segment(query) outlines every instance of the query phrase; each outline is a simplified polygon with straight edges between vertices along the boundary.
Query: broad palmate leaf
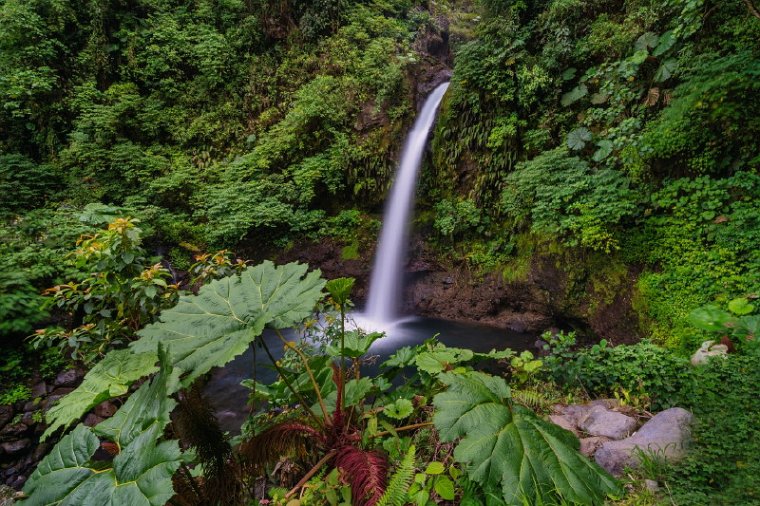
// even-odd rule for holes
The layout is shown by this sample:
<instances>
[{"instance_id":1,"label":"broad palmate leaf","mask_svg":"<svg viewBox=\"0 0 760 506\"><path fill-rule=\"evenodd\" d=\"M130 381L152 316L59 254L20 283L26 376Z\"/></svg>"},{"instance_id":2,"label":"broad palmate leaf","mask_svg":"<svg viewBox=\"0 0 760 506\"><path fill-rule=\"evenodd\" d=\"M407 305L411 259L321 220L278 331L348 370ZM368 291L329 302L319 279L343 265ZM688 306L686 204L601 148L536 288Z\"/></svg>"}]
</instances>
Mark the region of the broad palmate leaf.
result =
<instances>
[{"instance_id":1,"label":"broad palmate leaf","mask_svg":"<svg viewBox=\"0 0 760 506\"><path fill-rule=\"evenodd\" d=\"M170 347L173 364L187 373L181 385L186 386L214 367L223 365L244 352L253 340L260 335L266 326L279 329L294 326L310 315L321 296L325 281L321 279L321 273L318 269L307 274L308 266L295 263L279 266L268 261L247 269L240 274L213 281L200 289L198 295L183 296L176 306L161 313L159 322L149 325L138 333L142 338L130 345L135 352L148 352L156 349L158 342Z\"/></svg>"},{"instance_id":2,"label":"broad palmate leaf","mask_svg":"<svg viewBox=\"0 0 760 506\"><path fill-rule=\"evenodd\" d=\"M177 441L159 441L169 420L169 414L176 403L167 396L176 386L178 373L173 372L165 353L159 349L161 370L153 380L142 385L112 418L92 429L82 425L63 438L41 462L26 484L23 492L29 497L22 502L26 506L46 506L50 505L71 506L163 506L173 495L172 476L179 466L182 457ZM112 461L93 461L93 457L101 442L98 436L113 444L117 454Z\"/></svg>"},{"instance_id":3,"label":"broad palmate leaf","mask_svg":"<svg viewBox=\"0 0 760 506\"><path fill-rule=\"evenodd\" d=\"M107 354L103 360L96 365L88 372L80 386L75 390L64 397L46 413L46 419L49 426L42 437L43 441L60 427L66 427L80 418L93 407L103 401L126 394L130 385L137 380L156 371L155 365L157 358L155 351L150 353L134 353L130 350L116 350Z\"/></svg>"},{"instance_id":4,"label":"broad palmate leaf","mask_svg":"<svg viewBox=\"0 0 760 506\"><path fill-rule=\"evenodd\" d=\"M540 418L528 409L511 403L509 388L504 379L477 372L471 372L464 374L444 373L439 378L449 388L434 397L435 414L434 421L444 442L461 438L454 452L455 459L464 465L469 477L487 489L501 489L505 502L510 505L545 503L558 495L567 501L590 505L603 503L606 495L620 493L618 483L595 464L589 461L578 452L578 440L570 433Z\"/></svg>"}]
</instances>

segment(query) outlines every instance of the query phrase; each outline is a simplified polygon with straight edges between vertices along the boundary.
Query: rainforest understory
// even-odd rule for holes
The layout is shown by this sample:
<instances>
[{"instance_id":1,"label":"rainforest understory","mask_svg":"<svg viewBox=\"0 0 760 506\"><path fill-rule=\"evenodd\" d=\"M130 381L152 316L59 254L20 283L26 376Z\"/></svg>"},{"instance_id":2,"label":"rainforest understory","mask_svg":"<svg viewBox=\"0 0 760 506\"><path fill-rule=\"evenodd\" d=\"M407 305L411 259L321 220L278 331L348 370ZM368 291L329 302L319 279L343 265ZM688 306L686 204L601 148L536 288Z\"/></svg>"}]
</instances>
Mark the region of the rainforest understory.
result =
<instances>
[{"instance_id":1,"label":"rainforest understory","mask_svg":"<svg viewBox=\"0 0 760 506\"><path fill-rule=\"evenodd\" d=\"M283 505L617 504L760 505L760 349L760 12L754 0L303 0L0 0L0 469L7 493L22 504ZM378 360L369 349L383 335L350 326L351 315L365 303L383 210L407 132L429 92L448 81L419 180L403 301L405 314L479 323L536 336L536 348L482 353L430 339ZM677 462L652 453L615 478L579 452L578 436L549 422L557 408L608 398L640 425L668 408L683 407L695 416L687 455ZM251 349L257 357L272 356L263 335L276 339L275 383L248 382L250 415L238 436L221 432L202 392L210 373ZM699 348L720 356L692 366L689 359ZM297 329L309 338L294 342L287 329Z\"/></svg>"}]
</instances>

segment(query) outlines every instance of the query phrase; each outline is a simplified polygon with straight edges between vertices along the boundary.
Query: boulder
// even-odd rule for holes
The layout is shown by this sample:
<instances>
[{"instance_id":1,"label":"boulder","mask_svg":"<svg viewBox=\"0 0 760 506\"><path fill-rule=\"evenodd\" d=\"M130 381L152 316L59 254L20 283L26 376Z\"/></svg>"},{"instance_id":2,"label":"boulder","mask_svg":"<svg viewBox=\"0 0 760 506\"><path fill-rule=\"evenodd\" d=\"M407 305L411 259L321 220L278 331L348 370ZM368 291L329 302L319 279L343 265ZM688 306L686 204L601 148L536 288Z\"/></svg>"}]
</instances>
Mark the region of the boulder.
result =
<instances>
[{"instance_id":1,"label":"boulder","mask_svg":"<svg viewBox=\"0 0 760 506\"><path fill-rule=\"evenodd\" d=\"M573 421L564 415L555 415L549 415L549 420L553 423L571 432L577 436L578 432L576 427Z\"/></svg>"},{"instance_id":2,"label":"boulder","mask_svg":"<svg viewBox=\"0 0 760 506\"><path fill-rule=\"evenodd\" d=\"M14 410L12 406L8 405L0 406L0 430L9 422L14 418Z\"/></svg>"},{"instance_id":3,"label":"boulder","mask_svg":"<svg viewBox=\"0 0 760 506\"><path fill-rule=\"evenodd\" d=\"M596 451L605 443L611 441L611 439L606 437L590 437L580 439L580 453L588 457L593 456Z\"/></svg>"},{"instance_id":4,"label":"boulder","mask_svg":"<svg viewBox=\"0 0 760 506\"><path fill-rule=\"evenodd\" d=\"M635 428L637 424L635 419L623 414L609 409L603 405L602 404L592 405L587 414L579 425L580 429L592 436L606 437L615 440L619 440L629 435Z\"/></svg>"},{"instance_id":5,"label":"boulder","mask_svg":"<svg viewBox=\"0 0 760 506\"><path fill-rule=\"evenodd\" d=\"M681 408L672 408L659 413L641 427L639 431L626 439L604 443L595 453L596 462L612 474L619 476L626 467L636 468L640 463L640 452L650 453L656 458L661 458L671 462L677 461L685 455L688 442L690 438L690 428L693 418L691 413Z\"/></svg>"},{"instance_id":6,"label":"boulder","mask_svg":"<svg viewBox=\"0 0 760 506\"><path fill-rule=\"evenodd\" d=\"M43 400L42 404L42 408L46 411L54 405L63 397L74 391L74 388L66 387L59 387L52 391L47 398Z\"/></svg>"},{"instance_id":7,"label":"boulder","mask_svg":"<svg viewBox=\"0 0 760 506\"><path fill-rule=\"evenodd\" d=\"M75 369L69 369L58 374L54 381L54 387L69 387L76 386L80 377L78 371Z\"/></svg>"},{"instance_id":8,"label":"boulder","mask_svg":"<svg viewBox=\"0 0 760 506\"><path fill-rule=\"evenodd\" d=\"M104 421L104 419L92 413L89 413L85 418L83 422L84 425L89 427L93 427L99 424Z\"/></svg>"},{"instance_id":9,"label":"boulder","mask_svg":"<svg viewBox=\"0 0 760 506\"><path fill-rule=\"evenodd\" d=\"M701 347L693 354L690 361L692 365L696 366L705 364L712 357L721 356L719 357L727 358L728 348L725 344L714 344L715 341L709 340L702 343Z\"/></svg>"},{"instance_id":10,"label":"boulder","mask_svg":"<svg viewBox=\"0 0 760 506\"><path fill-rule=\"evenodd\" d=\"M14 441L4 443L0 444L0 448L1 448L4 454L13 455L19 453L28 449L31 447L31 441L25 438Z\"/></svg>"},{"instance_id":11,"label":"boulder","mask_svg":"<svg viewBox=\"0 0 760 506\"><path fill-rule=\"evenodd\" d=\"M29 431L29 427L25 424L21 423L14 423L16 424L6 425L0 432L0 441L10 441L18 439L24 435Z\"/></svg>"},{"instance_id":12,"label":"boulder","mask_svg":"<svg viewBox=\"0 0 760 506\"><path fill-rule=\"evenodd\" d=\"M104 401L96 406L94 410L95 415L99 417L104 419L112 417L116 412L117 408L112 402L108 401Z\"/></svg>"},{"instance_id":13,"label":"boulder","mask_svg":"<svg viewBox=\"0 0 760 506\"><path fill-rule=\"evenodd\" d=\"M588 414L589 406L572 404L574 405L557 405L553 406L554 413L561 416L568 420L576 428L580 423Z\"/></svg>"}]
</instances>

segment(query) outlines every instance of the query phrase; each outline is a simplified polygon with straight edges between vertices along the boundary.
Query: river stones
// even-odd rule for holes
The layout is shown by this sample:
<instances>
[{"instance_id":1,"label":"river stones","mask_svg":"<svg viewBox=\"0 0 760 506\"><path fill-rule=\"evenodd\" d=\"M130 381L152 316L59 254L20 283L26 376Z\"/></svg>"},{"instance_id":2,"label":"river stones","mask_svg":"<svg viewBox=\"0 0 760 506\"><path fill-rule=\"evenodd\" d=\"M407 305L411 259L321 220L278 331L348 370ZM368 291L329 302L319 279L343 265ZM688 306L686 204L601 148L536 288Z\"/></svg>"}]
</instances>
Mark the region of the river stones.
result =
<instances>
[{"instance_id":1,"label":"river stones","mask_svg":"<svg viewBox=\"0 0 760 506\"><path fill-rule=\"evenodd\" d=\"M690 428L693 418L691 413L681 408L671 408L657 414L640 428L633 436L617 441L611 441L603 444L596 452L594 456L597 463L613 475L621 475L626 467L637 467L640 463L640 452L650 453L656 458L661 458L671 462L677 461L685 455L691 432Z\"/></svg>"}]
</instances>

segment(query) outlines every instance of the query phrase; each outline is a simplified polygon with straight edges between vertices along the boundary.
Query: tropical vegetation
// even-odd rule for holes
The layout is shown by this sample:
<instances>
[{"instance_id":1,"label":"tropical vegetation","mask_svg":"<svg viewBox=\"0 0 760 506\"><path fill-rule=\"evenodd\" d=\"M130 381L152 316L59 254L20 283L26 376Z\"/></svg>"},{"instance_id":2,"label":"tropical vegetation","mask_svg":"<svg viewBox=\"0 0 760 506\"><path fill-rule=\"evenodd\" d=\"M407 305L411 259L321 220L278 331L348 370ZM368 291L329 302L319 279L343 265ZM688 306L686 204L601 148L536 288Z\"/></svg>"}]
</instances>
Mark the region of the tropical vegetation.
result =
<instances>
[{"instance_id":1,"label":"tropical vegetation","mask_svg":"<svg viewBox=\"0 0 760 506\"><path fill-rule=\"evenodd\" d=\"M22 504L299 504L416 505L445 504L760 504L760 405L756 394L760 301L760 8L755 0L303 0L0 0L0 407L33 406L33 421L0 410L0 467L13 475L12 428L45 423L26 436L40 461L23 486ZM420 178L413 253L445 273L447 292L497 286L528 295L510 308L540 307L553 325L538 349L475 351L429 339L419 346L401 348L378 363L371 345L383 336L354 326L352 297L361 303L364 279L321 275L320 262L344 269L370 265L382 207L405 135L426 92L443 79L450 79ZM679 405L695 414L690 453L678 465L651 459L617 481L580 453L576 436L546 421L551 405L611 397L645 415ZM250 376L248 415L239 436L221 431L202 388L210 373L249 352L270 358L274 382ZM70 369L87 371L81 384L47 404L37 386ZM707 340L726 348L726 355L693 367L689 358ZM83 423L105 401L119 409L98 423ZM288 261L326 247L311 266ZM658 492L641 486L645 478L664 485Z\"/></svg>"}]
</instances>

